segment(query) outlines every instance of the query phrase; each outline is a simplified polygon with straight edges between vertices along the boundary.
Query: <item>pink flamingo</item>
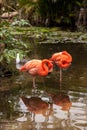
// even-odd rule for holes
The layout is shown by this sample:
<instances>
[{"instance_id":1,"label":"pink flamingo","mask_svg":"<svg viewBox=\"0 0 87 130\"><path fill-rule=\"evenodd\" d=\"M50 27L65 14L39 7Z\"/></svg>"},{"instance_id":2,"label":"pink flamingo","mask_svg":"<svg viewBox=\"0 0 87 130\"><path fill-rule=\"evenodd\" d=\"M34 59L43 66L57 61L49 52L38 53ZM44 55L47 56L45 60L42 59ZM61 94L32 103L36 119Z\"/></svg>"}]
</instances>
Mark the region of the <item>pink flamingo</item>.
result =
<instances>
[{"instance_id":1,"label":"pink flamingo","mask_svg":"<svg viewBox=\"0 0 87 130\"><path fill-rule=\"evenodd\" d=\"M19 70L21 71L25 71L29 72L29 74L33 76L33 88L36 88L35 83L35 77L38 76L47 76L48 74L48 73L52 72L53 68L53 65L51 61L47 59L40 60L36 59L32 59L34 60L31 60L26 63L21 67L20 68Z\"/></svg>"},{"instance_id":2,"label":"pink flamingo","mask_svg":"<svg viewBox=\"0 0 87 130\"><path fill-rule=\"evenodd\" d=\"M72 60L72 56L66 51L61 51L63 52L58 52L54 53L50 59L50 60L54 61L56 65L60 67L60 83L61 85L62 77L62 69L64 69L68 68L71 64Z\"/></svg>"}]
</instances>

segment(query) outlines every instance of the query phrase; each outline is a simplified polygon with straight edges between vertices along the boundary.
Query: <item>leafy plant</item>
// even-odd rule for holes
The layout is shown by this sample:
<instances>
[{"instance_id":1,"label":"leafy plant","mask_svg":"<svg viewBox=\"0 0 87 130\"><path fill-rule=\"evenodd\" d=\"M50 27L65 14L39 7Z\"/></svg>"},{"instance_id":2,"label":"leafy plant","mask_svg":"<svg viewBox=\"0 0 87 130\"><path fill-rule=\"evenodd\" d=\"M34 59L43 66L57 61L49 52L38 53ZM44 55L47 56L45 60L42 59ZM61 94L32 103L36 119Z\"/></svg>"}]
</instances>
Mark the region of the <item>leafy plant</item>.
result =
<instances>
[{"instance_id":1,"label":"leafy plant","mask_svg":"<svg viewBox=\"0 0 87 130\"><path fill-rule=\"evenodd\" d=\"M16 58L17 53L19 53L21 56L22 58L24 56L24 52L22 50L16 49L8 50L10 49L6 49L3 51L3 55L0 57L0 61L7 61L5 62L9 63Z\"/></svg>"},{"instance_id":2,"label":"leafy plant","mask_svg":"<svg viewBox=\"0 0 87 130\"><path fill-rule=\"evenodd\" d=\"M0 62L5 62L9 63L16 58L16 54L19 53L20 53L20 54L22 58L25 54L26 56L26 53L28 52L24 51L30 49L28 45L25 43L19 38L17 38L13 35L12 34L11 30L7 28L3 28L5 27L1 28L0 29L0 44L2 44L2 42L5 46L5 47L3 51L0 55Z\"/></svg>"},{"instance_id":3,"label":"leafy plant","mask_svg":"<svg viewBox=\"0 0 87 130\"><path fill-rule=\"evenodd\" d=\"M22 19L20 20L16 20L13 22L12 22L11 26L20 26L18 27L27 26L31 26L31 24L26 20Z\"/></svg>"}]
</instances>

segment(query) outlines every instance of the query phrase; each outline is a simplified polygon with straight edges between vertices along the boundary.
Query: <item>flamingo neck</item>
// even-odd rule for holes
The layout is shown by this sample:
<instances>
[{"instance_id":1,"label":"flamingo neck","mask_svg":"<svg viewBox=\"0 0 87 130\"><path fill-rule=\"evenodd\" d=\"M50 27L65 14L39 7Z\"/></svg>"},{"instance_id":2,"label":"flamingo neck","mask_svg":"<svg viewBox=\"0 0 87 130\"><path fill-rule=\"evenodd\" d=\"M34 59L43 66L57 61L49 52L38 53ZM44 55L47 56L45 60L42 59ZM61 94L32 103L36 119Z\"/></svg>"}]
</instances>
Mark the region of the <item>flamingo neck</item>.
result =
<instances>
[{"instance_id":1,"label":"flamingo neck","mask_svg":"<svg viewBox=\"0 0 87 130\"><path fill-rule=\"evenodd\" d=\"M62 51L62 54L67 56L67 61L68 63L72 62L72 56L66 51Z\"/></svg>"},{"instance_id":2,"label":"flamingo neck","mask_svg":"<svg viewBox=\"0 0 87 130\"><path fill-rule=\"evenodd\" d=\"M53 65L54 64L50 63L52 62L46 59L45 58L42 62L42 65L40 71L39 70L40 75L45 76L50 72L51 69L52 71Z\"/></svg>"}]
</instances>

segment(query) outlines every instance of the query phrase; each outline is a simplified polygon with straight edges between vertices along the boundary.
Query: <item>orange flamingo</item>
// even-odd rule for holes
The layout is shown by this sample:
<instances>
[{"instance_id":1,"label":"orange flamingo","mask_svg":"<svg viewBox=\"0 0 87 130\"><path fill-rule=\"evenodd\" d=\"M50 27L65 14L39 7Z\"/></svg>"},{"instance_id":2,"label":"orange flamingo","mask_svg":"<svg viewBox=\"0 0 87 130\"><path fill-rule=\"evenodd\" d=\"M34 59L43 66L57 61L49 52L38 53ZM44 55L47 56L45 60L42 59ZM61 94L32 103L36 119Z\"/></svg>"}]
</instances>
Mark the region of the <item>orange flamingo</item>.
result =
<instances>
[{"instance_id":1,"label":"orange flamingo","mask_svg":"<svg viewBox=\"0 0 87 130\"><path fill-rule=\"evenodd\" d=\"M72 56L66 51L64 51L60 52L54 53L50 59L50 60L54 61L56 65L60 67L60 82L61 84L62 76L62 69L67 68L71 65L72 60Z\"/></svg>"},{"instance_id":2,"label":"orange flamingo","mask_svg":"<svg viewBox=\"0 0 87 130\"><path fill-rule=\"evenodd\" d=\"M29 74L33 76L33 88L36 88L35 83L35 78L37 75L40 76L47 76L48 74L48 73L52 72L53 68L53 65L51 61L47 59L40 60L36 59L32 59L34 60L31 60L24 64L19 70L21 71L25 71L29 72Z\"/></svg>"}]
</instances>

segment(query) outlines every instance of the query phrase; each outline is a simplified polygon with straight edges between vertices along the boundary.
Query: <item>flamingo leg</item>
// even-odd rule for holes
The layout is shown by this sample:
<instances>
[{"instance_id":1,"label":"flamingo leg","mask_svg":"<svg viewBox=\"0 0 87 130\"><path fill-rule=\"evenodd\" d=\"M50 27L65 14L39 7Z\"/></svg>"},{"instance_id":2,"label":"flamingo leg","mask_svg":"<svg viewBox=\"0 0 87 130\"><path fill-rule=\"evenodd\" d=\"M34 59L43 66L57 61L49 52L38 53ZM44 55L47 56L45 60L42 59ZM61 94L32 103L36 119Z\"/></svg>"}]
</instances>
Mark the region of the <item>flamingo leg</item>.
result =
<instances>
[{"instance_id":1,"label":"flamingo leg","mask_svg":"<svg viewBox=\"0 0 87 130\"><path fill-rule=\"evenodd\" d=\"M35 81L36 77L34 75L33 78L33 87L35 90L36 86Z\"/></svg>"},{"instance_id":2,"label":"flamingo leg","mask_svg":"<svg viewBox=\"0 0 87 130\"><path fill-rule=\"evenodd\" d=\"M62 82L62 68L60 68L60 88L61 90Z\"/></svg>"}]
</instances>

